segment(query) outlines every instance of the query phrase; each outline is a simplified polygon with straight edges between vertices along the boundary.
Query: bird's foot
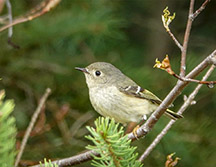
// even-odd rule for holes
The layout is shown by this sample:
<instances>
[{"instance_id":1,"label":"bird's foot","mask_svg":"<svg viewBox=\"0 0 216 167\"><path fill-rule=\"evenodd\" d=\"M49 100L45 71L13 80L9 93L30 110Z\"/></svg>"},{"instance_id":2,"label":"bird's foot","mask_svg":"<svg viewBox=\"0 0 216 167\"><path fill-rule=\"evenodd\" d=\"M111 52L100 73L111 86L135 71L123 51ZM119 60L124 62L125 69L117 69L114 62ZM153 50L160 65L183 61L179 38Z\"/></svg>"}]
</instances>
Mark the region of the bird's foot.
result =
<instances>
[{"instance_id":1,"label":"bird's foot","mask_svg":"<svg viewBox=\"0 0 216 167\"><path fill-rule=\"evenodd\" d=\"M140 127L138 124L133 130L133 132L132 130L133 134L138 141L137 131Z\"/></svg>"}]
</instances>

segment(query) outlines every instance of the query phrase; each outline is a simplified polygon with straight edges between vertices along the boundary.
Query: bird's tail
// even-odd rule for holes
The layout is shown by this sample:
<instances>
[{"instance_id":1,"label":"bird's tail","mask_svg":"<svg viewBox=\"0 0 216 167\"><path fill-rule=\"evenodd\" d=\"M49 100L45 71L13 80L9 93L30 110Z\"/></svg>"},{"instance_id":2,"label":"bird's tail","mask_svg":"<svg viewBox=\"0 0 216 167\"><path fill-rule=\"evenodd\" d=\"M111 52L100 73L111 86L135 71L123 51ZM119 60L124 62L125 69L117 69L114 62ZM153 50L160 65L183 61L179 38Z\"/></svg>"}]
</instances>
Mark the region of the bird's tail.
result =
<instances>
[{"instance_id":1,"label":"bird's tail","mask_svg":"<svg viewBox=\"0 0 216 167\"><path fill-rule=\"evenodd\" d=\"M175 120L182 118L183 118L183 116L172 111L173 110L167 109L165 112L166 115L172 119Z\"/></svg>"}]
</instances>

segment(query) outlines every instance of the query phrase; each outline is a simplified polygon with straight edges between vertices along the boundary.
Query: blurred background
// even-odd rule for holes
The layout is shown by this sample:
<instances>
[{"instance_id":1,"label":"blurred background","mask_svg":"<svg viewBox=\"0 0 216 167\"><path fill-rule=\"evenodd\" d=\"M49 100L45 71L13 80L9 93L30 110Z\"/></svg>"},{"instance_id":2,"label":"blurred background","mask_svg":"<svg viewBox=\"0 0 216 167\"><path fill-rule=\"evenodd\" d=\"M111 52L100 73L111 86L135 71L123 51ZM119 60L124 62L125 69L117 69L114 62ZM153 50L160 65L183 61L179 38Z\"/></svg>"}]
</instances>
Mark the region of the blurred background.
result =
<instances>
[{"instance_id":1,"label":"blurred background","mask_svg":"<svg viewBox=\"0 0 216 167\"><path fill-rule=\"evenodd\" d=\"M105 0L101 1L97 0L77 0L69 1L63 0L56 8L35 20L20 24L14 27L13 42L21 47L16 49L7 44L7 31L1 32L0 44L0 68L1 76L0 89L6 89L7 99L14 99L16 105L14 113L19 133L17 135L17 148L21 140L40 98L48 86L52 89L52 94L48 99L46 107L41 113L27 145L22 159L29 162L38 162L44 158L57 159L68 157L83 151L87 145L91 144L84 136L89 134L85 126L88 125L93 126L94 120L99 116L93 109L88 98L88 91L83 74L73 69L77 66L84 67L95 61L105 61L113 64L143 87L150 90L162 99L166 96L175 84L177 80L164 71L152 68L156 58L162 59L168 54L174 71L178 74L180 63L180 51L166 32L161 21L164 7L168 6L171 13L176 12L176 17L170 27L178 40L182 43L188 15L189 1L185 0L180 1L164 0L121 0L111 1ZM145 161L145 165L157 167L164 166L167 155L174 152L182 159L177 166L182 167L192 166L201 167L215 167L216 163L216 88L209 89L207 86L203 86L196 98L197 104L189 107L184 114L184 119L179 120L162 140ZM216 23L215 1L211 1L206 8L194 22L189 43L187 62L187 73L193 68L216 48ZM148 146L170 119L163 117L145 138L133 143L141 155ZM21 0L12 2L13 17L22 15L39 4L39 0ZM177 111L183 102L183 95L189 95L197 84L191 83L183 92L174 103L173 111ZM205 0L197 0L195 4L196 10ZM78 165L79 167L90 166L90 162ZM215 80L216 75L214 71L209 80ZM8 13L6 6L0 15ZM198 77L200 79L204 73Z\"/></svg>"}]
</instances>

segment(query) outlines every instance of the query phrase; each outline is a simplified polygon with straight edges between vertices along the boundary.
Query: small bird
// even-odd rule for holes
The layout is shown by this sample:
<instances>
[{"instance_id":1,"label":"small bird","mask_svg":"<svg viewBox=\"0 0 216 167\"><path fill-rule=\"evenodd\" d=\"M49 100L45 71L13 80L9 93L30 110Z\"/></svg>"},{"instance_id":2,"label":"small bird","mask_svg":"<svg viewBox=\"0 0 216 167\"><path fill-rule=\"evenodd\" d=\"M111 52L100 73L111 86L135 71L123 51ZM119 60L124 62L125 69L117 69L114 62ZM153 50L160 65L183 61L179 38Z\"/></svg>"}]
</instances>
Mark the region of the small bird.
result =
<instances>
[{"instance_id":1,"label":"small bird","mask_svg":"<svg viewBox=\"0 0 216 167\"><path fill-rule=\"evenodd\" d=\"M132 80L121 72L118 68L109 63L103 62L96 62L91 64L85 68L76 67L75 69L81 71L85 74L86 82L89 89L89 95L91 103L93 107L97 112L103 116L113 118L117 122L121 123L125 125L130 122L134 122L138 123L142 120L146 120L148 115L154 111L160 105L161 101L159 98L149 91L142 88L138 85ZM182 116L168 109L165 112L166 115L175 120L182 118Z\"/></svg>"}]
</instances>

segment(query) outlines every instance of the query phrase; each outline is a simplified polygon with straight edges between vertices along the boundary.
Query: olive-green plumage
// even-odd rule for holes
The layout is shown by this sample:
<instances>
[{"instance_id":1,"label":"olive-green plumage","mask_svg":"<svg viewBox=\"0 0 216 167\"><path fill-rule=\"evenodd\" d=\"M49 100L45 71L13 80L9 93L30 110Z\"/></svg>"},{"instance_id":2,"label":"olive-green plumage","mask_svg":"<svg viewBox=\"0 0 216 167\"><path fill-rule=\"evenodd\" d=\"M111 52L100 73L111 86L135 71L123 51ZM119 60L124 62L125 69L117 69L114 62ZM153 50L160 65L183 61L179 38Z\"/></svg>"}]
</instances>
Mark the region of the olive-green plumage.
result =
<instances>
[{"instance_id":1,"label":"olive-green plumage","mask_svg":"<svg viewBox=\"0 0 216 167\"><path fill-rule=\"evenodd\" d=\"M122 73L121 71L111 64L103 62L98 62L91 64L85 68L75 68L83 72L84 72L86 80L89 90L89 95L92 105L97 112L104 116L108 116L115 119L116 121L124 124L130 122L139 122L144 116L149 114L156 110L156 109L161 102L159 98L149 91L145 89L143 89L132 80ZM167 109L165 113L173 119L177 119L183 117L170 110Z\"/></svg>"}]
</instances>

